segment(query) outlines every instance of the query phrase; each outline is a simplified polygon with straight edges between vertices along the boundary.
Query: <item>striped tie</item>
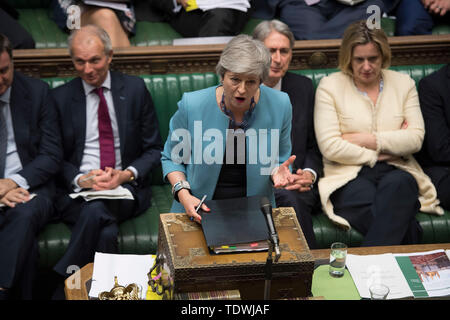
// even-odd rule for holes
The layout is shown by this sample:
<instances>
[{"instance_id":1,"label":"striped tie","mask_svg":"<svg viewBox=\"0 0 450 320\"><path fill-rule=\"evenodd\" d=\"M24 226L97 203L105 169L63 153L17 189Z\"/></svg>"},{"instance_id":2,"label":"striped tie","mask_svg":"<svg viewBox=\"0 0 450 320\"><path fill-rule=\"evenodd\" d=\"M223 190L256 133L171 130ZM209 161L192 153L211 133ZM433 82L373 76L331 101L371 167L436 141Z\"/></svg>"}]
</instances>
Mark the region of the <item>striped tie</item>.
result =
<instances>
[{"instance_id":1,"label":"striped tie","mask_svg":"<svg viewBox=\"0 0 450 320\"><path fill-rule=\"evenodd\" d=\"M7 147L7 129L6 120L3 111L6 104L2 101L0 101L0 178L4 178L5 168L6 157Z\"/></svg>"}]
</instances>

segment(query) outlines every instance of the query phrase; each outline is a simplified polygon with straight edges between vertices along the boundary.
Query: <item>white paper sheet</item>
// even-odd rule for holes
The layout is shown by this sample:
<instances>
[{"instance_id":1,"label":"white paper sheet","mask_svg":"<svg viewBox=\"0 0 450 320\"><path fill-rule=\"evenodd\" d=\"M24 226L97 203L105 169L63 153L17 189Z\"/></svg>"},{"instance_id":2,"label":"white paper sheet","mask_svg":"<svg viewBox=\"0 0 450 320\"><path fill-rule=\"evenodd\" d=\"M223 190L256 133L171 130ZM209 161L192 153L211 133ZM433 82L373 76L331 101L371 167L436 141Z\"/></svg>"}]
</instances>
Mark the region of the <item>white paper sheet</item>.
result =
<instances>
[{"instance_id":1,"label":"white paper sheet","mask_svg":"<svg viewBox=\"0 0 450 320\"><path fill-rule=\"evenodd\" d=\"M372 255L356 255L348 254L347 256L346 265L362 298L370 298L369 288L371 284L378 283L382 283L388 286L390 290L390 292L386 299L396 299L414 296L393 254L387 253L388 254Z\"/></svg>"},{"instance_id":2,"label":"white paper sheet","mask_svg":"<svg viewBox=\"0 0 450 320\"><path fill-rule=\"evenodd\" d=\"M83 0L84 3L88 5L93 5L102 7L106 7L117 10L124 11L129 11L129 9L126 4L122 3L112 2L103 1L87 0Z\"/></svg>"},{"instance_id":3,"label":"white paper sheet","mask_svg":"<svg viewBox=\"0 0 450 320\"><path fill-rule=\"evenodd\" d=\"M147 275L154 263L155 257L154 255L138 255L116 254L110 254L95 252L94 265L91 289L88 296L97 298L99 294L104 291L110 291L114 286L114 277L117 276L118 284L124 286L134 283L138 284L142 289L140 295L140 299L145 299L148 286L148 279Z\"/></svg>"},{"instance_id":4,"label":"white paper sheet","mask_svg":"<svg viewBox=\"0 0 450 320\"><path fill-rule=\"evenodd\" d=\"M134 198L129 190L119 185L117 188L110 190L103 190L99 191L93 190L84 191L76 193L72 193L69 195L71 198L82 197L87 201L98 199L126 199L133 200Z\"/></svg>"}]
</instances>

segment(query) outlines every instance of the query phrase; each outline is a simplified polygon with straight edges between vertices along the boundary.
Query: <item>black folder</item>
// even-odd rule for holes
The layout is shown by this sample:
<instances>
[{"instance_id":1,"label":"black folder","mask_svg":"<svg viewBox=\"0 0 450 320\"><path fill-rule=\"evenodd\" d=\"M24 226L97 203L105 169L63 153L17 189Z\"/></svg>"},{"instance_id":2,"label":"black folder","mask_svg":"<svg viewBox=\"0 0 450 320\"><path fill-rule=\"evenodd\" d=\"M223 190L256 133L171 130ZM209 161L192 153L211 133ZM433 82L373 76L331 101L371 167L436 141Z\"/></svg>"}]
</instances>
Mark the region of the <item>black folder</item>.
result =
<instances>
[{"instance_id":1,"label":"black folder","mask_svg":"<svg viewBox=\"0 0 450 320\"><path fill-rule=\"evenodd\" d=\"M208 200L204 203L212 210L208 212L201 211L202 223L201 223L206 242L211 251L215 253L226 253L248 251L261 251L268 250L268 245L267 241L269 237L268 228L264 217L261 211L261 196L252 196L250 197L236 198L220 200Z\"/></svg>"}]
</instances>

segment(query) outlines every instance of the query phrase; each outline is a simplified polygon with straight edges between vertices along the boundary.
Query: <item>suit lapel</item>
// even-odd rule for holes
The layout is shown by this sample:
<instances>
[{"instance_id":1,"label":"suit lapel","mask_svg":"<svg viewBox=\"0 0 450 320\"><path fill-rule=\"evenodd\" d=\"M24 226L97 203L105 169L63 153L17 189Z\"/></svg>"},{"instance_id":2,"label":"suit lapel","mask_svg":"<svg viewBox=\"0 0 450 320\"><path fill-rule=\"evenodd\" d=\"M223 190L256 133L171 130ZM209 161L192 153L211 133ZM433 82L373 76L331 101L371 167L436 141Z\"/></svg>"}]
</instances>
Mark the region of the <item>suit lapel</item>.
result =
<instances>
[{"instance_id":1,"label":"suit lapel","mask_svg":"<svg viewBox=\"0 0 450 320\"><path fill-rule=\"evenodd\" d=\"M84 150L86 135L86 97L82 83L81 78L77 78L74 83L73 93L70 108L72 122L73 126L75 143L76 157L77 164L80 166Z\"/></svg>"},{"instance_id":2,"label":"suit lapel","mask_svg":"<svg viewBox=\"0 0 450 320\"><path fill-rule=\"evenodd\" d=\"M447 78L447 82L446 80L447 86L447 100L445 101L450 101L450 63L446 65L448 66L446 68L447 72L446 74Z\"/></svg>"},{"instance_id":3,"label":"suit lapel","mask_svg":"<svg viewBox=\"0 0 450 320\"><path fill-rule=\"evenodd\" d=\"M30 141L30 121L32 113L31 106L32 102L29 95L28 90L24 86L17 73L15 73L11 89L10 102L10 107L13 126L14 136L18 152L22 163L26 163L28 146L28 142Z\"/></svg>"},{"instance_id":4,"label":"suit lapel","mask_svg":"<svg viewBox=\"0 0 450 320\"><path fill-rule=\"evenodd\" d=\"M125 94L125 90L124 81L121 75L115 72L111 72L111 88L115 111L118 125L120 145L121 155L125 154L124 153L125 136L126 130L127 120L127 104L129 103Z\"/></svg>"},{"instance_id":5,"label":"suit lapel","mask_svg":"<svg viewBox=\"0 0 450 320\"><path fill-rule=\"evenodd\" d=\"M21 162L23 164L27 162L28 154L28 143L30 140L30 124L32 112L31 107L32 102L28 93L28 91L24 86L20 78L17 73L14 73L14 79L11 88L11 94L9 104L10 104L12 123L13 123L14 137Z\"/></svg>"}]
</instances>

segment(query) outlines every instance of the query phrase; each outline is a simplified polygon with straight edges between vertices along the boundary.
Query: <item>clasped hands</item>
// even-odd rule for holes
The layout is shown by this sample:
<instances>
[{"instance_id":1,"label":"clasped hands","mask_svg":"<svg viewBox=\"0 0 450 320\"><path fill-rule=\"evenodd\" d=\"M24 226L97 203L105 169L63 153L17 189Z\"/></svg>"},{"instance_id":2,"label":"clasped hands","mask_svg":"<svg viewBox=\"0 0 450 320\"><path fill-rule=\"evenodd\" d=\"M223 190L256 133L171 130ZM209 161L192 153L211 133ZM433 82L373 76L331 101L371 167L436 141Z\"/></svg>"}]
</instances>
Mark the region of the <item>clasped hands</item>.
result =
<instances>
[{"instance_id":1,"label":"clasped hands","mask_svg":"<svg viewBox=\"0 0 450 320\"><path fill-rule=\"evenodd\" d=\"M111 190L116 188L120 185L130 180L132 175L131 171L127 170L119 170L108 167L106 167L105 170L100 169L96 169L92 170L88 173L80 177L77 182L80 187L84 189L105 190Z\"/></svg>"},{"instance_id":2,"label":"clasped hands","mask_svg":"<svg viewBox=\"0 0 450 320\"><path fill-rule=\"evenodd\" d=\"M0 179L0 203L1 203L9 207L13 208L19 203L24 203L30 200L30 196L29 192L25 189L20 187L11 179Z\"/></svg>"}]
</instances>

